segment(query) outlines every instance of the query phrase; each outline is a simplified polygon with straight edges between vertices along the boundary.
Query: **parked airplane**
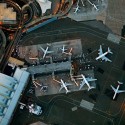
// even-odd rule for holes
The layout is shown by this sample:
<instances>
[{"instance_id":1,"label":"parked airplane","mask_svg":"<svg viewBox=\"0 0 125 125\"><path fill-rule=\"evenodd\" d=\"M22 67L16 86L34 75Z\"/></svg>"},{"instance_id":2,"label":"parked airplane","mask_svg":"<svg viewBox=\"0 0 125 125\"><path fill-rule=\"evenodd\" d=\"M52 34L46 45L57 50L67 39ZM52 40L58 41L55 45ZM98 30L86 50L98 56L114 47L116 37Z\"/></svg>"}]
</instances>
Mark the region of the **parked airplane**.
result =
<instances>
[{"instance_id":1,"label":"parked airplane","mask_svg":"<svg viewBox=\"0 0 125 125\"><path fill-rule=\"evenodd\" d=\"M113 99L115 99L116 95L116 94L120 93L125 92L125 90L119 90L120 85L124 83L118 81L118 85L116 89L111 85L111 87L115 93L114 94Z\"/></svg>"},{"instance_id":2,"label":"parked airplane","mask_svg":"<svg viewBox=\"0 0 125 125\"><path fill-rule=\"evenodd\" d=\"M89 0L87 0L97 11L100 10L96 7L98 6L96 5Z\"/></svg>"},{"instance_id":3,"label":"parked airplane","mask_svg":"<svg viewBox=\"0 0 125 125\"><path fill-rule=\"evenodd\" d=\"M64 88L66 91L66 95L69 91L70 92L67 87L67 86L72 85L72 84L64 82L62 79L59 81L55 79L52 79L55 81L61 84L61 86L59 90L59 92Z\"/></svg>"},{"instance_id":4,"label":"parked airplane","mask_svg":"<svg viewBox=\"0 0 125 125\"><path fill-rule=\"evenodd\" d=\"M74 13L77 14L78 11L80 11L79 7L80 8L77 4L77 7L72 9L75 9Z\"/></svg>"},{"instance_id":5,"label":"parked airplane","mask_svg":"<svg viewBox=\"0 0 125 125\"><path fill-rule=\"evenodd\" d=\"M67 49L66 50L65 46L64 44L62 48L60 48L62 51L63 54Z\"/></svg>"},{"instance_id":6,"label":"parked airplane","mask_svg":"<svg viewBox=\"0 0 125 125\"><path fill-rule=\"evenodd\" d=\"M81 90L84 85L86 84L88 87L88 92L91 88L92 89L96 87L90 86L89 82L97 80L98 79L93 79L92 77L90 78L88 77L87 79L82 73L81 75L75 76L73 77L82 77L80 78L76 78L78 79L82 79L82 82L81 82L79 90Z\"/></svg>"},{"instance_id":7,"label":"parked airplane","mask_svg":"<svg viewBox=\"0 0 125 125\"><path fill-rule=\"evenodd\" d=\"M53 51L48 51L49 47L47 45L46 49L43 49L41 46L40 48L43 52L44 53L43 58L44 59L47 53L48 54L53 53Z\"/></svg>"},{"instance_id":8,"label":"parked airplane","mask_svg":"<svg viewBox=\"0 0 125 125\"><path fill-rule=\"evenodd\" d=\"M108 53L113 54L108 46L108 52L107 50L104 54L102 50L102 45L100 45L100 49L98 51L100 52L98 53L99 55L97 58L96 56L96 60L101 59L106 61L113 62L111 60L106 57L106 56Z\"/></svg>"}]
</instances>

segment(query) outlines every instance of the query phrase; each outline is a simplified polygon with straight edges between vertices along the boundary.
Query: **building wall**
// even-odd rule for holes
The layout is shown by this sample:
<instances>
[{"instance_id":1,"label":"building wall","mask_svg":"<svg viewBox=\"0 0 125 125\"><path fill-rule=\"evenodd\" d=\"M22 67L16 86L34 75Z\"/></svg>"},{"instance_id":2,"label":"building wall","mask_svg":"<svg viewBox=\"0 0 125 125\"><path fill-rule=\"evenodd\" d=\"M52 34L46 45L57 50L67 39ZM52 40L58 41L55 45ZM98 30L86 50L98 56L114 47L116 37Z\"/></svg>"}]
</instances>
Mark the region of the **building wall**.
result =
<instances>
[{"instance_id":1,"label":"building wall","mask_svg":"<svg viewBox=\"0 0 125 125\"><path fill-rule=\"evenodd\" d=\"M29 73L18 68L17 68L15 72L13 77L8 76L4 74L0 73L0 125L7 125L9 124L12 117L12 115L14 111L19 99L21 94L28 82L29 77Z\"/></svg>"}]
</instances>

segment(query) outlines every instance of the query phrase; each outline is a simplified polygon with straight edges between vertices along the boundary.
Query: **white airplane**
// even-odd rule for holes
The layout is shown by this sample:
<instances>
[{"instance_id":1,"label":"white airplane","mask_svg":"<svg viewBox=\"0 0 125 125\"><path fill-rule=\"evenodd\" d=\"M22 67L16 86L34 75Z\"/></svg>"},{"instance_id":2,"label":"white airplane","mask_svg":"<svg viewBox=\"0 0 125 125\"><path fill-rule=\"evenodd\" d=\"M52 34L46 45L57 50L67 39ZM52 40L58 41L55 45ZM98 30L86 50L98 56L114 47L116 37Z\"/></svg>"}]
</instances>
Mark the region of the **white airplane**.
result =
<instances>
[{"instance_id":1,"label":"white airplane","mask_svg":"<svg viewBox=\"0 0 125 125\"><path fill-rule=\"evenodd\" d=\"M79 7L80 8L77 4L77 7L72 9L75 9L74 13L76 14L79 10L80 11Z\"/></svg>"},{"instance_id":2,"label":"white airplane","mask_svg":"<svg viewBox=\"0 0 125 125\"><path fill-rule=\"evenodd\" d=\"M103 54L102 47L100 44L100 49L98 51L100 52L98 53L99 55L100 56L96 57L96 60L101 59L106 61L113 62L111 60L106 57L106 56L108 53L113 54L108 46L108 51L107 51L104 53Z\"/></svg>"},{"instance_id":3,"label":"white airplane","mask_svg":"<svg viewBox=\"0 0 125 125\"><path fill-rule=\"evenodd\" d=\"M95 4L91 2L89 1L91 0L86 0L98 11L99 10Z\"/></svg>"},{"instance_id":4,"label":"white airplane","mask_svg":"<svg viewBox=\"0 0 125 125\"><path fill-rule=\"evenodd\" d=\"M64 88L66 91L66 95L69 91L70 92L67 87L67 86L72 85L72 84L64 82L62 79L59 81L55 79L52 79L55 81L61 84L61 86L59 90L59 92Z\"/></svg>"},{"instance_id":5,"label":"white airplane","mask_svg":"<svg viewBox=\"0 0 125 125\"><path fill-rule=\"evenodd\" d=\"M49 47L47 45L46 49L43 49L41 46L40 49L44 52L43 59L44 59L47 53L48 54L53 53L53 51L48 51Z\"/></svg>"},{"instance_id":6,"label":"white airplane","mask_svg":"<svg viewBox=\"0 0 125 125\"><path fill-rule=\"evenodd\" d=\"M118 81L118 85L116 89L111 85L111 87L115 93L114 94L113 99L115 99L116 95L116 94L120 93L125 92L125 90L119 90L120 85L124 83Z\"/></svg>"},{"instance_id":7,"label":"white airplane","mask_svg":"<svg viewBox=\"0 0 125 125\"><path fill-rule=\"evenodd\" d=\"M60 48L62 51L63 54L67 49L66 50L65 46L64 44L62 48Z\"/></svg>"},{"instance_id":8,"label":"white airplane","mask_svg":"<svg viewBox=\"0 0 125 125\"><path fill-rule=\"evenodd\" d=\"M81 82L79 90L81 90L84 85L86 84L88 87L88 92L91 88L92 89L96 87L90 86L89 82L97 80L98 79L94 79L91 77L90 79L89 77L87 78L82 74L75 77L82 77L80 78L76 78L78 79L82 79L82 82Z\"/></svg>"}]
</instances>

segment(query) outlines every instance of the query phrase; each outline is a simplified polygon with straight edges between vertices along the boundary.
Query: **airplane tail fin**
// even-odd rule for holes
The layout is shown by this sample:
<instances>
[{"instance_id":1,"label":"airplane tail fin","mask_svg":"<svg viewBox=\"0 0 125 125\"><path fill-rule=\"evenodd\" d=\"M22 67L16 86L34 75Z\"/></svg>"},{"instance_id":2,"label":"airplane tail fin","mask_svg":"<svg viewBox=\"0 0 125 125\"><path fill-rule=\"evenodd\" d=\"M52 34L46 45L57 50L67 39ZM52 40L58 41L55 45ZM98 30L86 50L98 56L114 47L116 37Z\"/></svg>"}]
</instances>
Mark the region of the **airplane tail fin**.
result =
<instances>
[{"instance_id":1,"label":"airplane tail fin","mask_svg":"<svg viewBox=\"0 0 125 125\"><path fill-rule=\"evenodd\" d=\"M111 85L110 85L114 92L117 90Z\"/></svg>"},{"instance_id":2,"label":"airplane tail fin","mask_svg":"<svg viewBox=\"0 0 125 125\"><path fill-rule=\"evenodd\" d=\"M96 87L92 86L88 88L88 91L95 88Z\"/></svg>"},{"instance_id":3,"label":"airplane tail fin","mask_svg":"<svg viewBox=\"0 0 125 125\"><path fill-rule=\"evenodd\" d=\"M108 47L108 53L109 53L113 54L114 53L110 51L112 50Z\"/></svg>"},{"instance_id":4,"label":"airplane tail fin","mask_svg":"<svg viewBox=\"0 0 125 125\"><path fill-rule=\"evenodd\" d=\"M40 49L45 53L45 49L43 49L40 45Z\"/></svg>"},{"instance_id":5,"label":"airplane tail fin","mask_svg":"<svg viewBox=\"0 0 125 125\"><path fill-rule=\"evenodd\" d=\"M118 84L124 84L122 82L118 81Z\"/></svg>"},{"instance_id":6,"label":"airplane tail fin","mask_svg":"<svg viewBox=\"0 0 125 125\"><path fill-rule=\"evenodd\" d=\"M66 94L70 92L70 90L68 90L67 89Z\"/></svg>"}]
</instances>

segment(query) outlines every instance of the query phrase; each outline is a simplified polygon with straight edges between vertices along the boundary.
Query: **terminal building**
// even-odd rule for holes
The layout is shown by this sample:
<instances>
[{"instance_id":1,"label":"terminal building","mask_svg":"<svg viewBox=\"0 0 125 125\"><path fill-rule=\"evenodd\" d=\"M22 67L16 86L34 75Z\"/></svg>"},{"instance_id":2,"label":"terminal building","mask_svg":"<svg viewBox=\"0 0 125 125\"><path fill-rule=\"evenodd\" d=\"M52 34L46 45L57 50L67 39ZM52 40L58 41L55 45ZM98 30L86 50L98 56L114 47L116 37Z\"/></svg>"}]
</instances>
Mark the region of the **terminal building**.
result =
<instances>
[{"instance_id":1,"label":"terminal building","mask_svg":"<svg viewBox=\"0 0 125 125\"><path fill-rule=\"evenodd\" d=\"M18 68L17 68L15 72L13 77L8 76L4 74L0 73L0 125L8 125L10 122L12 118L13 114L14 111L17 105L20 98L20 96L27 84L29 79L29 73Z\"/></svg>"},{"instance_id":2,"label":"terminal building","mask_svg":"<svg viewBox=\"0 0 125 125\"><path fill-rule=\"evenodd\" d=\"M15 13L12 7L7 7L7 4L5 3L0 3L0 24L16 24L16 11Z\"/></svg>"},{"instance_id":3,"label":"terminal building","mask_svg":"<svg viewBox=\"0 0 125 125\"><path fill-rule=\"evenodd\" d=\"M51 1L47 0L37 0L37 1L39 4L41 8L42 12L43 15L45 13L47 9L51 9Z\"/></svg>"}]
</instances>

